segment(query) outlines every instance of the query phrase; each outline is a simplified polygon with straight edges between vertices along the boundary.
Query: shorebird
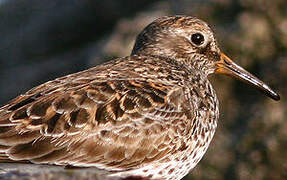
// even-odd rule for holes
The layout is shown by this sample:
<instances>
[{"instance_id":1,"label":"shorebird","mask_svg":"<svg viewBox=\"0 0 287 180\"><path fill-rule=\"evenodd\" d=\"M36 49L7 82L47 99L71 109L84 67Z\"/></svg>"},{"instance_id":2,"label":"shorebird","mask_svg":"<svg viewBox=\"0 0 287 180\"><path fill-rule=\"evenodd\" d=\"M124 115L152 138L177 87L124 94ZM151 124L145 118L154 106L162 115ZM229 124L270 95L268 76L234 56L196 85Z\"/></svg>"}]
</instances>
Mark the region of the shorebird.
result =
<instances>
[{"instance_id":1,"label":"shorebird","mask_svg":"<svg viewBox=\"0 0 287 180\"><path fill-rule=\"evenodd\" d=\"M219 115L219 103L214 90L208 79L208 75L214 73L225 74L239 79L249 84L263 92L274 100L280 100L279 95L263 82L233 62L219 48L212 30L205 22L194 17L184 16L168 16L157 19L147 26L138 36L130 56L114 60L87 70L55 79L32 89L14 99L0 109L0 147L2 161L22 161L40 164L65 165L80 167L94 167L108 171L114 176L123 178L132 177L140 177L148 179L180 179L193 169L205 153L212 139L216 129Z\"/></svg>"}]
</instances>

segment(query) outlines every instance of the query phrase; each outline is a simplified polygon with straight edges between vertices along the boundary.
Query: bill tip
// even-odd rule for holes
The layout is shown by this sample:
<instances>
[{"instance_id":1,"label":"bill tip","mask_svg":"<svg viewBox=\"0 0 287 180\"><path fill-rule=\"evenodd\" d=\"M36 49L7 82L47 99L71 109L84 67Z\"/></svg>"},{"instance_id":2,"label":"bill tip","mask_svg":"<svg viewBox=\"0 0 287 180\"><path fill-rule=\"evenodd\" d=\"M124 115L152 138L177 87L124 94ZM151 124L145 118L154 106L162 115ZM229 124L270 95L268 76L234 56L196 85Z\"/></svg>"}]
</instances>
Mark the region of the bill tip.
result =
<instances>
[{"instance_id":1,"label":"bill tip","mask_svg":"<svg viewBox=\"0 0 287 180\"><path fill-rule=\"evenodd\" d=\"M281 100L280 99L280 95L279 94L275 94L275 96L273 96L273 99L277 101Z\"/></svg>"}]
</instances>

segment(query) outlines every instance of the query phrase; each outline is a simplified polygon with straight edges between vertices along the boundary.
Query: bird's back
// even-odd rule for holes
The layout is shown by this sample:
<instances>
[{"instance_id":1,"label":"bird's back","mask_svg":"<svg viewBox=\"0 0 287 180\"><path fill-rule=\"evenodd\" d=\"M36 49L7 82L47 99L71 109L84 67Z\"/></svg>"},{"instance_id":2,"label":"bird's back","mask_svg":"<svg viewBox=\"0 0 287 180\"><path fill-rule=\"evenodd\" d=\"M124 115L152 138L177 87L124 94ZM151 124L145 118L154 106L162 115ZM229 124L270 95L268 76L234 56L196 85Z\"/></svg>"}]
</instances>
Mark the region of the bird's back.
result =
<instances>
[{"instance_id":1,"label":"bird's back","mask_svg":"<svg viewBox=\"0 0 287 180\"><path fill-rule=\"evenodd\" d=\"M160 166L169 162L164 170L172 172L176 164L182 161L182 157L187 159L186 150L193 151L198 154L194 149L195 137L203 136L205 131L211 131L203 128L202 132L196 132L195 127L202 126L199 117L204 119L208 116L202 114L203 102L198 106L197 104L204 95L199 86L192 83L190 77L193 71L185 68L173 61L156 57L138 56L132 56L113 61L84 71L53 80L32 89L25 94L19 96L0 109L0 149L2 153L2 160L25 161L36 163L93 167L116 171L122 171L128 175L141 174L152 165ZM197 161L193 166L202 158L194 155ZM127 173L124 171L135 169Z\"/></svg>"}]
</instances>

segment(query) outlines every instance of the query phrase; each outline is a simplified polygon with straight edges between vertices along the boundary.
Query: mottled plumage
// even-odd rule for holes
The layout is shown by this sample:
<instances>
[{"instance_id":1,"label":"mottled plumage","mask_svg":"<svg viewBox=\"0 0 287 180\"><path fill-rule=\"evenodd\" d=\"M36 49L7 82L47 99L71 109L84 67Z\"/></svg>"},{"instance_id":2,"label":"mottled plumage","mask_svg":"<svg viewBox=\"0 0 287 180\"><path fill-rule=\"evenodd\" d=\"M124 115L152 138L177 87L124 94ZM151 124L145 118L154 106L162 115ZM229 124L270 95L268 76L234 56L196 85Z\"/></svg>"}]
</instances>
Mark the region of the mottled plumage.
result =
<instances>
[{"instance_id":1,"label":"mottled plumage","mask_svg":"<svg viewBox=\"0 0 287 180\"><path fill-rule=\"evenodd\" d=\"M207 78L208 74L215 72L229 74L224 72L219 64L229 59L220 52L212 31L206 23L196 18L185 16L171 16L158 19L145 28L138 37L131 56L120 58L102 65L90 69L53 80L32 89L26 93L16 98L0 109L0 150L2 154L2 162L8 160L60 165L67 165L83 167L97 167L111 172L111 176L118 176L122 177L135 176L156 179L180 179L188 173L200 160L207 149L216 129L219 114L216 94ZM205 41L198 45L194 39L202 37L190 37L199 32ZM276 99L276 94L267 87L264 87L264 92L268 91L269 95ZM246 81L251 81L254 77L249 74Z\"/></svg>"}]
</instances>

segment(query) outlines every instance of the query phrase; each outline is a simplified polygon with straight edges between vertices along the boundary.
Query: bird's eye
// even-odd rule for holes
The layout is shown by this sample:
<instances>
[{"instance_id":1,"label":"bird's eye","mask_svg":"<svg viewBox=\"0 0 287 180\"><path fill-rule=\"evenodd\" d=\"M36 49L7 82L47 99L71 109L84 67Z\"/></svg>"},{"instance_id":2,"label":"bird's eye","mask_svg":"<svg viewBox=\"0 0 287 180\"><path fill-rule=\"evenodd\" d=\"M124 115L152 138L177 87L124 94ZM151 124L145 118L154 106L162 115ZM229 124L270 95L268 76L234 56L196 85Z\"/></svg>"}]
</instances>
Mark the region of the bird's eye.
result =
<instances>
[{"instance_id":1,"label":"bird's eye","mask_svg":"<svg viewBox=\"0 0 287 180\"><path fill-rule=\"evenodd\" d=\"M200 33L196 33L191 35L191 40L194 44L198 46L202 44L203 44L204 40L204 36Z\"/></svg>"}]
</instances>

